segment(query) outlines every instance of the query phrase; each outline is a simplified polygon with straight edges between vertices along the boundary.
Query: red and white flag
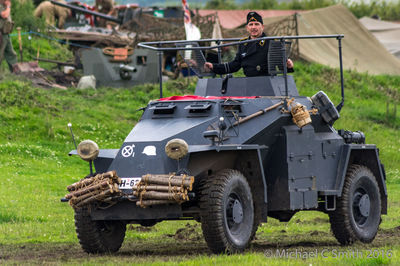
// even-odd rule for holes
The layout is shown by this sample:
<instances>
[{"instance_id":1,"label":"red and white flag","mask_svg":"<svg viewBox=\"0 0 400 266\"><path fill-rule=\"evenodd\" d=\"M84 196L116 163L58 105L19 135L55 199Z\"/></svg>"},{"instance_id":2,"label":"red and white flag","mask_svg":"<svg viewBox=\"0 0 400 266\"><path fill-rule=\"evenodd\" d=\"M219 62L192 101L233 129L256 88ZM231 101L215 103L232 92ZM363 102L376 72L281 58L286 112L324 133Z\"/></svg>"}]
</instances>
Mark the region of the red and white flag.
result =
<instances>
[{"instance_id":1,"label":"red and white flag","mask_svg":"<svg viewBox=\"0 0 400 266\"><path fill-rule=\"evenodd\" d=\"M182 0L182 5L184 13L184 23L186 24L191 23L191 17L189 7L186 0Z\"/></svg>"},{"instance_id":2,"label":"red and white flag","mask_svg":"<svg viewBox=\"0 0 400 266\"><path fill-rule=\"evenodd\" d=\"M189 40L196 40L201 39L201 34L199 29L193 24L192 23L190 13L189 6L186 0L182 0L182 5L184 12L184 22L186 35L186 39Z\"/></svg>"}]
</instances>

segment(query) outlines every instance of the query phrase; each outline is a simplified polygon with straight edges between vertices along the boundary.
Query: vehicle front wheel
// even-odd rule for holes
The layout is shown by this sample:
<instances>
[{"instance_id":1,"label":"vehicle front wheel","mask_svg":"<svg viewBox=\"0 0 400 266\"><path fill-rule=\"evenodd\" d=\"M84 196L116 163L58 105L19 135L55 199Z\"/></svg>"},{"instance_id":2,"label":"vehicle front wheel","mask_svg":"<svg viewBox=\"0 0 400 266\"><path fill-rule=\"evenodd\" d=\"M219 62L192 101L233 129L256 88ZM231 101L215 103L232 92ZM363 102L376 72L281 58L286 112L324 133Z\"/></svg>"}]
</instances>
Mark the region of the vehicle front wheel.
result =
<instances>
[{"instance_id":1,"label":"vehicle front wheel","mask_svg":"<svg viewBox=\"0 0 400 266\"><path fill-rule=\"evenodd\" d=\"M202 230L206 242L211 251L215 253L233 253L242 252L247 246L255 232L253 231L254 221L254 210L251 189L245 177L239 171L228 169L220 171L214 176L209 177L202 185L200 202Z\"/></svg>"},{"instance_id":2,"label":"vehicle front wheel","mask_svg":"<svg viewBox=\"0 0 400 266\"><path fill-rule=\"evenodd\" d=\"M93 221L90 216L89 210L85 208L75 210L75 224L77 236L82 249L88 253L112 253L118 251L122 244L125 236L126 228L126 224L121 221Z\"/></svg>"},{"instance_id":3,"label":"vehicle front wheel","mask_svg":"<svg viewBox=\"0 0 400 266\"><path fill-rule=\"evenodd\" d=\"M349 245L358 240L365 243L370 243L376 236L380 222L381 216L381 204L379 188L374 175L366 166L354 165L349 166L345 179L341 197L337 199L337 206L335 211L329 213L330 222L332 231L337 240L343 245Z\"/></svg>"}]
</instances>

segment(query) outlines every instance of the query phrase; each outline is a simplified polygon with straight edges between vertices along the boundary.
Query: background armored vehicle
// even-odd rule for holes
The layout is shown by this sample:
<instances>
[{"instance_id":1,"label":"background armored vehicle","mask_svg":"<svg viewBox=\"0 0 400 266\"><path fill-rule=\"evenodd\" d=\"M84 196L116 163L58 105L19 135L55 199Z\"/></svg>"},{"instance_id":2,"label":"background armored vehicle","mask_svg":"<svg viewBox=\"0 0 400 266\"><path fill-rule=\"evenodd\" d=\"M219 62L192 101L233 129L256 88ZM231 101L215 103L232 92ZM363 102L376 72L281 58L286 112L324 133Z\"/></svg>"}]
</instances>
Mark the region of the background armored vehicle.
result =
<instances>
[{"instance_id":1,"label":"background armored vehicle","mask_svg":"<svg viewBox=\"0 0 400 266\"><path fill-rule=\"evenodd\" d=\"M387 214L387 198L384 169L379 159L379 151L374 144L365 144L364 133L333 129L333 125L344 102L343 77L341 59L341 34L328 36L264 37L270 41L269 69L272 76L231 78L217 78L199 79L194 96L170 97L151 102L144 108L142 117L126 138L120 149L108 150L99 150L96 144L90 141L83 141L72 154L79 154L82 159L93 162L97 172L68 187L70 193L65 197L75 209L76 231L82 248L88 253L114 252L119 249L124 239L126 224L134 222L148 227L165 220L194 219L201 222L203 234L208 246L214 253L243 251L254 236L259 225L271 217L287 222L299 210L318 210L328 214L333 234L341 244L346 245L358 241L369 243L375 238L381 219L381 214ZM336 38L338 42L342 92L342 102L336 108L324 92L318 92L311 98L299 95L293 77L287 75L286 65L287 41L291 39L322 38ZM139 46L160 51L175 49L185 50L187 62L201 76L204 59L200 51L211 48L182 41L176 43L179 47L165 47L171 42L143 43Z\"/></svg>"},{"instance_id":2,"label":"background armored vehicle","mask_svg":"<svg viewBox=\"0 0 400 266\"><path fill-rule=\"evenodd\" d=\"M83 67L83 71L84 75L95 75L98 86L126 87L140 84L145 82L154 83L158 82L157 66L158 60L156 52L145 49L137 49L115 48L108 47L102 49L98 48L82 49L79 52L81 57L80 57Z\"/></svg>"}]
</instances>

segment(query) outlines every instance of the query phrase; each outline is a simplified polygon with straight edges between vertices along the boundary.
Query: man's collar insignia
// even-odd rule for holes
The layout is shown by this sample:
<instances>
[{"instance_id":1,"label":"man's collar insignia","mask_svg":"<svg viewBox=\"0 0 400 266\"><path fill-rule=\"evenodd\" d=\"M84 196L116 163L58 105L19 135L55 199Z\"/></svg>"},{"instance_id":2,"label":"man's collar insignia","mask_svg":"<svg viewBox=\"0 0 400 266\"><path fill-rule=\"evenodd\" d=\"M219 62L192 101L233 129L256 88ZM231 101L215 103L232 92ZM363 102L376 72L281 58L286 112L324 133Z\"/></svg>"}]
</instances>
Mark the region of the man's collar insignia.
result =
<instances>
[{"instance_id":1,"label":"man's collar insignia","mask_svg":"<svg viewBox=\"0 0 400 266\"><path fill-rule=\"evenodd\" d=\"M264 46L265 42L265 40L261 40L259 43L260 46Z\"/></svg>"},{"instance_id":2,"label":"man's collar insignia","mask_svg":"<svg viewBox=\"0 0 400 266\"><path fill-rule=\"evenodd\" d=\"M250 39L249 37L245 37L241 39L238 41L242 41ZM243 45L245 46L249 43L245 43Z\"/></svg>"}]
</instances>

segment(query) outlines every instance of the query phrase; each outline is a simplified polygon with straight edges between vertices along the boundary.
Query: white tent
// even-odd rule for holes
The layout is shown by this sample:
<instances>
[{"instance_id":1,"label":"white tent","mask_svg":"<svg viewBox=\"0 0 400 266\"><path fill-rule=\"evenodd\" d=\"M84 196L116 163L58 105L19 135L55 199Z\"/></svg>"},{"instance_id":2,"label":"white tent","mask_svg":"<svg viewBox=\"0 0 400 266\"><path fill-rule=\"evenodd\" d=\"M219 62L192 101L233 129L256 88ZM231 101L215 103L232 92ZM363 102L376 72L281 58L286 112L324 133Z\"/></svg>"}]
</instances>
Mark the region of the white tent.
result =
<instances>
[{"instance_id":1,"label":"white tent","mask_svg":"<svg viewBox=\"0 0 400 266\"><path fill-rule=\"evenodd\" d=\"M330 7L318 9L299 14L295 17L296 31L292 34L305 35L317 35L344 34L344 38L342 42L343 52L343 65L345 69L351 69L360 72L367 72L371 74L379 74L400 75L400 60L388 52L385 48L358 20L344 5L336 5ZM313 39L311 40L300 40L298 50L299 56L307 61L314 62L334 67L339 67L337 43L336 39ZM264 22L266 29L278 25L282 25L281 21L288 20L289 17L279 18L266 18ZM273 32L277 35L287 35L286 28L279 32Z\"/></svg>"},{"instance_id":2,"label":"white tent","mask_svg":"<svg viewBox=\"0 0 400 266\"><path fill-rule=\"evenodd\" d=\"M367 17L362 17L359 21L385 46L388 51L400 59L400 24L386 21L379 20Z\"/></svg>"}]
</instances>

